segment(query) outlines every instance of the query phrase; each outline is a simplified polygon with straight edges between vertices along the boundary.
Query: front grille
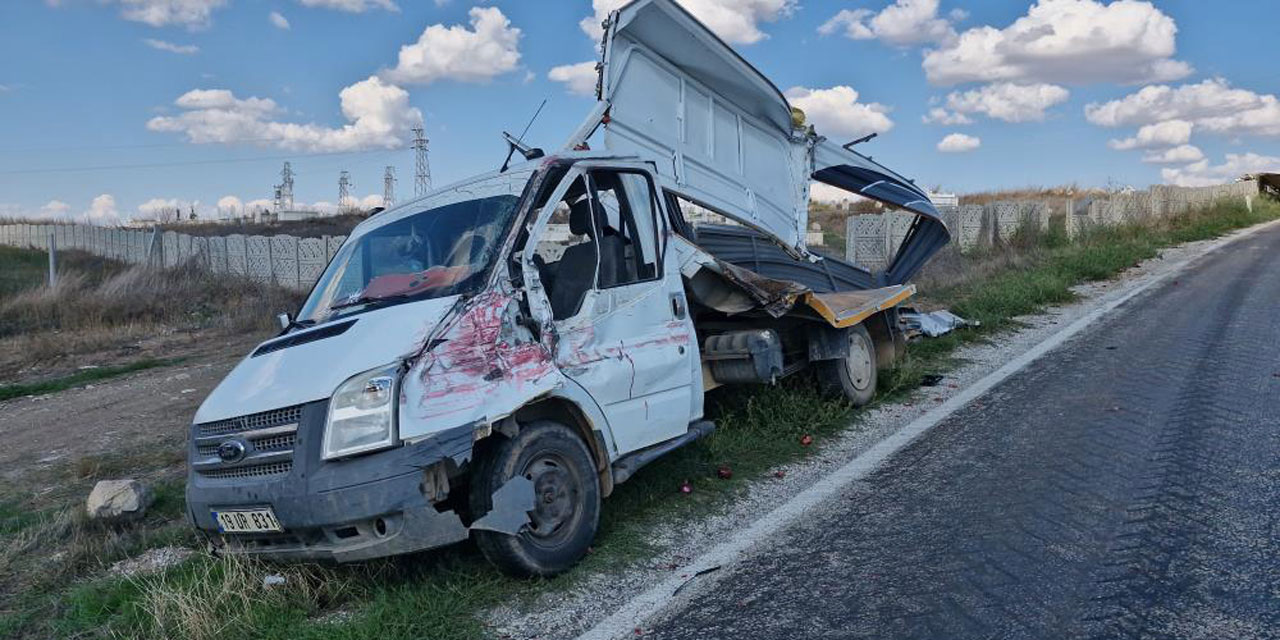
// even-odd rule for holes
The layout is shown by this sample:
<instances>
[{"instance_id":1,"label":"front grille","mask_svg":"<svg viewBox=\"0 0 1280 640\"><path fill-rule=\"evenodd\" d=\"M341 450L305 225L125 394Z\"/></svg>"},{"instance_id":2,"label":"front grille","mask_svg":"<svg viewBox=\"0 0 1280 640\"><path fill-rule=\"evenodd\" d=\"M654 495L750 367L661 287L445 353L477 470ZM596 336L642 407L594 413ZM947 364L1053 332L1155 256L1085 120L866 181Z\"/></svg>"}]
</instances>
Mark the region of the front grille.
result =
<instances>
[{"instance_id":1,"label":"front grille","mask_svg":"<svg viewBox=\"0 0 1280 640\"><path fill-rule=\"evenodd\" d=\"M231 478L264 477L284 475L288 474L292 468L292 461L272 463L259 465L230 467L202 471L201 474L207 477L220 479Z\"/></svg>"},{"instance_id":2,"label":"front grille","mask_svg":"<svg viewBox=\"0 0 1280 640\"><path fill-rule=\"evenodd\" d=\"M298 443L298 430L302 415L301 405L195 425L193 430L195 455L192 466L196 473L208 478L261 478L288 474L292 469L295 448ZM242 445L243 455L231 462L223 461L219 455L219 447L227 443Z\"/></svg>"},{"instance_id":3,"label":"front grille","mask_svg":"<svg viewBox=\"0 0 1280 640\"><path fill-rule=\"evenodd\" d=\"M197 425L197 436L215 435L254 430L289 424L297 424L301 417L301 405L282 409L272 410L224 420Z\"/></svg>"},{"instance_id":4,"label":"front grille","mask_svg":"<svg viewBox=\"0 0 1280 640\"><path fill-rule=\"evenodd\" d=\"M276 451L292 449L296 443L297 437L296 433L272 436L248 440L256 451ZM200 456L207 457L217 456L218 444L198 445L196 450Z\"/></svg>"}]
</instances>

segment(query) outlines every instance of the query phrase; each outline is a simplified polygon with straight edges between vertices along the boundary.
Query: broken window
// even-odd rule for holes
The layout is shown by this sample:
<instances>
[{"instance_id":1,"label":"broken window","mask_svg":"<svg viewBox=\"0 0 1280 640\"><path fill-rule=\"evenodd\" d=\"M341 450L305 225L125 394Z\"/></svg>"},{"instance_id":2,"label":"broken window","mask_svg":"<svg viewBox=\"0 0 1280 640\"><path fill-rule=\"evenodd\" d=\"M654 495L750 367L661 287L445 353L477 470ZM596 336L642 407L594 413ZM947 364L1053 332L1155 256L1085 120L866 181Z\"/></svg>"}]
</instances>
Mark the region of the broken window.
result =
<instances>
[{"instance_id":1,"label":"broken window","mask_svg":"<svg viewBox=\"0 0 1280 640\"><path fill-rule=\"evenodd\" d=\"M587 291L594 285L598 260L596 243L592 240L596 235L589 192L584 177L578 176L554 210L534 250L533 261L538 271L556 320L562 320L576 315Z\"/></svg>"},{"instance_id":2,"label":"broken window","mask_svg":"<svg viewBox=\"0 0 1280 640\"><path fill-rule=\"evenodd\" d=\"M638 172L594 171L590 174L593 193L600 206L596 223L600 231L600 254L599 287L605 288L654 279L659 275L659 261L656 225L656 207L653 191L647 177Z\"/></svg>"}]
</instances>

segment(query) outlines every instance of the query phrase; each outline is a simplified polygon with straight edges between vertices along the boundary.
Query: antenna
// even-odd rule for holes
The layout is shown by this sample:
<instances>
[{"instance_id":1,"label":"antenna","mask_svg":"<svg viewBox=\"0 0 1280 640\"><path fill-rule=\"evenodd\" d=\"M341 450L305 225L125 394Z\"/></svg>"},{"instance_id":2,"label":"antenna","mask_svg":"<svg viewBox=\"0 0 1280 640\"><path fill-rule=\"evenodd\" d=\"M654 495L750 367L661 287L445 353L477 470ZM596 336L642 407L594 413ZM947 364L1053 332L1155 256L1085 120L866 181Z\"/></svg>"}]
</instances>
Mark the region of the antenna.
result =
<instances>
[{"instance_id":1,"label":"antenna","mask_svg":"<svg viewBox=\"0 0 1280 640\"><path fill-rule=\"evenodd\" d=\"M397 180L395 176L395 166L386 166L384 176L383 209L389 209L395 204L394 187Z\"/></svg>"},{"instance_id":2,"label":"antenna","mask_svg":"<svg viewBox=\"0 0 1280 640\"><path fill-rule=\"evenodd\" d=\"M293 193L294 185L294 175L292 171L290 162L284 161L281 173L282 181L280 187L280 202L277 203L278 208L289 210L294 209L294 197Z\"/></svg>"},{"instance_id":3,"label":"antenna","mask_svg":"<svg viewBox=\"0 0 1280 640\"><path fill-rule=\"evenodd\" d=\"M528 160L544 155L540 149L530 148L523 144L523 138L546 104L547 100L544 98L535 112L522 131L521 134L513 139L508 133L503 132L504 137L508 143L509 147L508 153L499 172L505 172L509 166L510 158L516 150L520 150L523 156Z\"/></svg>"},{"instance_id":4,"label":"antenna","mask_svg":"<svg viewBox=\"0 0 1280 640\"><path fill-rule=\"evenodd\" d=\"M431 179L428 158L428 141L424 134L423 126L411 128L413 135L412 147L415 152L415 178L414 189L415 197L421 197L430 189Z\"/></svg>"},{"instance_id":5,"label":"antenna","mask_svg":"<svg viewBox=\"0 0 1280 640\"><path fill-rule=\"evenodd\" d=\"M340 209L344 210L350 207L350 190L352 186L349 171L344 170L340 172L338 203Z\"/></svg>"}]
</instances>

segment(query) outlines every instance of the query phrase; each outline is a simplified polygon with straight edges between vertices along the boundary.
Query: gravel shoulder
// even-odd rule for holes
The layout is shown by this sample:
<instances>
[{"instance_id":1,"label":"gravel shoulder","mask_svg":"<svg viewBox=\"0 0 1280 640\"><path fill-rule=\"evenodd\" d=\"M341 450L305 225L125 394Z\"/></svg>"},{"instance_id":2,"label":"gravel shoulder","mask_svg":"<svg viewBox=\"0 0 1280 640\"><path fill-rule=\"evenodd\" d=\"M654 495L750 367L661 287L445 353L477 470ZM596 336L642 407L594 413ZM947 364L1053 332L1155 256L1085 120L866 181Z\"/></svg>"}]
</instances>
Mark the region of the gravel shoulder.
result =
<instances>
[{"instance_id":1,"label":"gravel shoulder","mask_svg":"<svg viewBox=\"0 0 1280 640\"><path fill-rule=\"evenodd\" d=\"M0 476L9 487L21 486L39 471L73 462L86 456L134 454L150 450L173 448L178 458L182 456L188 425L198 405L258 339L241 336L204 339L200 344L179 354L184 358L179 364L152 369L48 395L18 398L0 403L0 438L5 444L0 450Z\"/></svg>"},{"instance_id":2,"label":"gravel shoulder","mask_svg":"<svg viewBox=\"0 0 1280 640\"><path fill-rule=\"evenodd\" d=\"M683 576L690 561L724 540L728 533L740 530L939 404L1029 350L1067 325L1124 295L1129 290L1151 280L1168 276L1227 241L1275 224L1269 223L1212 240L1194 242L1162 250L1160 256L1130 269L1116 279L1076 286L1078 301L1019 319L1024 327L998 336L993 342L967 345L954 354L961 364L950 371L938 386L922 388L904 402L880 405L859 414L852 425L837 438L821 443L819 450L806 459L779 469L785 472L780 478L771 473L747 486L739 497L714 514L697 520L662 521L652 526L649 536L661 551L642 565L581 577L569 588L552 590L537 597L511 603L488 612L488 626L496 637L517 639L572 637L594 626L637 594L671 578L673 572ZM982 398L973 407L981 409Z\"/></svg>"}]
</instances>

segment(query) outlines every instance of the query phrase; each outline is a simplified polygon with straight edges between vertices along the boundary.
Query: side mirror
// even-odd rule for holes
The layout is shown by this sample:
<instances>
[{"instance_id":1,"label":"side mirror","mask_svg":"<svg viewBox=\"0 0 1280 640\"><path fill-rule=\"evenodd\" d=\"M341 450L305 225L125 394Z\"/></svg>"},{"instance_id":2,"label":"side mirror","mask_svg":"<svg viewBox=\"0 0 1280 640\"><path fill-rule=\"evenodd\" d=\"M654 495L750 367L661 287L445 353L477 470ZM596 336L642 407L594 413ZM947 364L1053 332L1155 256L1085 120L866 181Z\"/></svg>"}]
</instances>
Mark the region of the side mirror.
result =
<instances>
[{"instance_id":1,"label":"side mirror","mask_svg":"<svg viewBox=\"0 0 1280 640\"><path fill-rule=\"evenodd\" d=\"M291 314L287 313L281 313L277 315L277 320L282 330L289 328L293 321Z\"/></svg>"}]
</instances>

